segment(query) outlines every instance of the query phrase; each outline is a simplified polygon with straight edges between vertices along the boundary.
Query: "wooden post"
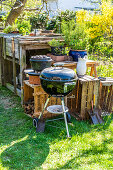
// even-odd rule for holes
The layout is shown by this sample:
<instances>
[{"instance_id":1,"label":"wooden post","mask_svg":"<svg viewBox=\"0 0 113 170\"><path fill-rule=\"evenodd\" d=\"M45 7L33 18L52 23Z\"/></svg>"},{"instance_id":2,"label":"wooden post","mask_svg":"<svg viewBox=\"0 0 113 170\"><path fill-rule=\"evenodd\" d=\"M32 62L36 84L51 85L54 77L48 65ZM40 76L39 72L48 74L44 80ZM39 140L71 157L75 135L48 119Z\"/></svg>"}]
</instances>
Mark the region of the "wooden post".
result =
<instances>
[{"instance_id":1,"label":"wooden post","mask_svg":"<svg viewBox=\"0 0 113 170\"><path fill-rule=\"evenodd\" d=\"M2 38L0 38L0 84L2 84L2 58L1 60L2 56Z\"/></svg>"},{"instance_id":2,"label":"wooden post","mask_svg":"<svg viewBox=\"0 0 113 170\"><path fill-rule=\"evenodd\" d=\"M25 51L24 47L20 46L20 73L21 87L21 104L23 104L23 85L24 75L23 77L24 73L24 69L26 68L26 49Z\"/></svg>"},{"instance_id":3,"label":"wooden post","mask_svg":"<svg viewBox=\"0 0 113 170\"><path fill-rule=\"evenodd\" d=\"M0 76L1 82L0 82L2 86L5 85L5 74L4 61L5 63L4 58L4 39L5 38L1 37L0 50Z\"/></svg>"},{"instance_id":4,"label":"wooden post","mask_svg":"<svg viewBox=\"0 0 113 170\"><path fill-rule=\"evenodd\" d=\"M13 77L14 91L15 95L17 93L16 90L16 70L15 57L15 49L14 40L14 36L12 39L12 48L13 62Z\"/></svg>"}]
</instances>

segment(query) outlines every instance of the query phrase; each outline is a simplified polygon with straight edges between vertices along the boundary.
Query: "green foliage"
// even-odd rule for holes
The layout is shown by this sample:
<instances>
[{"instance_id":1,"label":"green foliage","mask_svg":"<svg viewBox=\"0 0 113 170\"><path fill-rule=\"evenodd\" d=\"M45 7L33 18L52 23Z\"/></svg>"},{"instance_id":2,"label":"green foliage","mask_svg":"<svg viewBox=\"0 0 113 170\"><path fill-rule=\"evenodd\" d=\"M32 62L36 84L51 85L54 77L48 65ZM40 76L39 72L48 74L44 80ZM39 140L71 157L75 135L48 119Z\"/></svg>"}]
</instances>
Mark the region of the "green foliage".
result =
<instances>
[{"instance_id":1,"label":"green foliage","mask_svg":"<svg viewBox=\"0 0 113 170\"><path fill-rule=\"evenodd\" d=\"M46 29L49 30L55 30L56 28L56 22L57 22L55 17L54 17L50 19L49 20L47 23Z\"/></svg>"},{"instance_id":2,"label":"green foliage","mask_svg":"<svg viewBox=\"0 0 113 170\"><path fill-rule=\"evenodd\" d=\"M73 19L74 21L76 17L76 12L69 10L64 10L66 11L62 11L58 13L57 18L59 21L64 21L68 22Z\"/></svg>"},{"instance_id":3,"label":"green foliage","mask_svg":"<svg viewBox=\"0 0 113 170\"><path fill-rule=\"evenodd\" d=\"M48 19L48 17L47 12L41 12L37 14L35 14L29 17L32 30L35 29L45 29L47 25Z\"/></svg>"},{"instance_id":4,"label":"green foliage","mask_svg":"<svg viewBox=\"0 0 113 170\"><path fill-rule=\"evenodd\" d=\"M20 33L24 35L26 35L26 33L30 33L31 29L31 26L29 21L23 20L22 22L18 22L17 26Z\"/></svg>"},{"instance_id":5,"label":"green foliage","mask_svg":"<svg viewBox=\"0 0 113 170\"><path fill-rule=\"evenodd\" d=\"M13 26L9 25L4 29L4 33L10 33L14 31L18 31L17 25L15 24L11 25Z\"/></svg>"},{"instance_id":6,"label":"green foliage","mask_svg":"<svg viewBox=\"0 0 113 170\"><path fill-rule=\"evenodd\" d=\"M97 73L98 77L109 77L113 78L113 57L112 56L110 57L101 56L97 55L90 55L87 57L91 60L98 60L99 64L99 66L97 68ZM90 71L89 71L86 73L90 75Z\"/></svg>"},{"instance_id":7,"label":"green foliage","mask_svg":"<svg viewBox=\"0 0 113 170\"><path fill-rule=\"evenodd\" d=\"M14 31L20 31L18 32L22 34L25 35L27 34L25 33L30 33L31 30L31 26L29 21L27 21L23 20L22 22L16 21L16 23L11 26L12 25L8 25L4 30L4 33L10 33Z\"/></svg>"},{"instance_id":8,"label":"green foliage","mask_svg":"<svg viewBox=\"0 0 113 170\"><path fill-rule=\"evenodd\" d=\"M67 45L68 46L72 49L79 50L85 50L87 46L88 40L88 36L86 32L85 31L85 25L83 24L76 23L74 22L76 21L72 20L68 22L63 21L62 24L62 32L64 36L65 40L65 42Z\"/></svg>"},{"instance_id":9,"label":"green foliage","mask_svg":"<svg viewBox=\"0 0 113 170\"><path fill-rule=\"evenodd\" d=\"M12 31L12 27L13 26L9 25L4 29L4 33L11 33Z\"/></svg>"},{"instance_id":10,"label":"green foliage","mask_svg":"<svg viewBox=\"0 0 113 170\"><path fill-rule=\"evenodd\" d=\"M61 25L62 34L64 35L65 41L65 42L67 45L68 46L70 45L70 41L71 42L75 43L73 42L75 37L74 38L75 32L74 32L76 25L74 20L70 20L69 22L63 21Z\"/></svg>"},{"instance_id":11,"label":"green foliage","mask_svg":"<svg viewBox=\"0 0 113 170\"><path fill-rule=\"evenodd\" d=\"M75 40L75 45L74 46L70 46L72 49L77 50L86 50L87 44L87 38L82 39L84 40L80 39L78 40L80 41Z\"/></svg>"},{"instance_id":12,"label":"green foliage","mask_svg":"<svg viewBox=\"0 0 113 170\"><path fill-rule=\"evenodd\" d=\"M94 43L93 49L93 53L94 53L101 56L105 56L106 58L110 58L108 57L113 56L113 43L110 41L106 41L105 40L98 42Z\"/></svg>"},{"instance_id":13,"label":"green foliage","mask_svg":"<svg viewBox=\"0 0 113 170\"><path fill-rule=\"evenodd\" d=\"M61 40L52 39L52 40L47 43L52 47L59 47L64 46L64 42L59 41Z\"/></svg>"},{"instance_id":14,"label":"green foliage","mask_svg":"<svg viewBox=\"0 0 113 170\"><path fill-rule=\"evenodd\" d=\"M109 61L106 65L102 64L100 66L99 65L97 69L98 73L98 76L101 77L109 77L113 78L113 64L110 62Z\"/></svg>"},{"instance_id":15,"label":"green foliage","mask_svg":"<svg viewBox=\"0 0 113 170\"><path fill-rule=\"evenodd\" d=\"M61 33L63 31L61 29L62 21L69 22L70 20L74 20L75 21L76 16L76 12L68 10L64 11L62 11L58 12L57 16L55 16L48 21L47 26L46 28L52 30L50 29L54 30L53 29L57 32Z\"/></svg>"},{"instance_id":16,"label":"green foliage","mask_svg":"<svg viewBox=\"0 0 113 170\"><path fill-rule=\"evenodd\" d=\"M51 51L53 55L64 55L65 53L64 42L62 42L59 40L52 39L52 40L47 43L51 46Z\"/></svg>"}]
</instances>

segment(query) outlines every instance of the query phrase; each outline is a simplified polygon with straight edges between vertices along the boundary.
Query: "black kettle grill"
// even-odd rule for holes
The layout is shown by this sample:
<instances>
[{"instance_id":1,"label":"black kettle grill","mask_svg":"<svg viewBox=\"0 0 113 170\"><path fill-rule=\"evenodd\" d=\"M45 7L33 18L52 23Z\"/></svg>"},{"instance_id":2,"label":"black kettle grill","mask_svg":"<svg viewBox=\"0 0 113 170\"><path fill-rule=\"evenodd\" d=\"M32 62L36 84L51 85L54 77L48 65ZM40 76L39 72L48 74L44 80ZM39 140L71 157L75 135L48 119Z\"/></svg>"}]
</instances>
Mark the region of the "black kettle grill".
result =
<instances>
[{"instance_id":1,"label":"black kettle grill","mask_svg":"<svg viewBox=\"0 0 113 170\"><path fill-rule=\"evenodd\" d=\"M77 78L77 77L74 71L71 69L66 68L62 67L50 67L45 69L41 72L40 77L41 85L44 90L49 96L44 106L43 110L38 119L39 120L41 120L41 118L43 115L44 111L46 108L48 103L51 96L54 97L59 97L61 98L62 108L62 113L64 114L64 118L67 132L67 137L70 137L69 134L67 120L66 113L68 110L66 106L64 104L64 97L66 96L72 91L76 84ZM43 124L44 122L40 124L38 120L38 124L39 130L40 128L39 126L43 126Z\"/></svg>"}]
</instances>

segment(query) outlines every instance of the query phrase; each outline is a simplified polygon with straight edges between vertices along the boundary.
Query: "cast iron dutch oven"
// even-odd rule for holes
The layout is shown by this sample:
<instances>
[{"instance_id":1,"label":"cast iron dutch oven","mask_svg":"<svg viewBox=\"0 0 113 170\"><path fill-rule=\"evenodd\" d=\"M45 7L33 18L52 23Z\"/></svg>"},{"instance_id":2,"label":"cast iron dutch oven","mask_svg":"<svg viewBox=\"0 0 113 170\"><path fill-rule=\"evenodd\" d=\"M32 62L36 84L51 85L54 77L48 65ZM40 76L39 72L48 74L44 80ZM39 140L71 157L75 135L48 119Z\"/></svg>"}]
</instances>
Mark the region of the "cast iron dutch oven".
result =
<instances>
[{"instance_id":1,"label":"cast iron dutch oven","mask_svg":"<svg viewBox=\"0 0 113 170\"><path fill-rule=\"evenodd\" d=\"M42 71L40 75L41 85L45 92L52 96L55 96L60 97L68 95L73 89L75 87L77 79L77 77L74 71L71 69L66 68L62 67L49 67L51 68L47 68Z\"/></svg>"},{"instance_id":2,"label":"cast iron dutch oven","mask_svg":"<svg viewBox=\"0 0 113 170\"><path fill-rule=\"evenodd\" d=\"M46 68L51 67L52 62L53 60L49 57L45 55L38 55L36 56L32 56L30 60L31 64L33 70L37 71L41 71Z\"/></svg>"}]
</instances>

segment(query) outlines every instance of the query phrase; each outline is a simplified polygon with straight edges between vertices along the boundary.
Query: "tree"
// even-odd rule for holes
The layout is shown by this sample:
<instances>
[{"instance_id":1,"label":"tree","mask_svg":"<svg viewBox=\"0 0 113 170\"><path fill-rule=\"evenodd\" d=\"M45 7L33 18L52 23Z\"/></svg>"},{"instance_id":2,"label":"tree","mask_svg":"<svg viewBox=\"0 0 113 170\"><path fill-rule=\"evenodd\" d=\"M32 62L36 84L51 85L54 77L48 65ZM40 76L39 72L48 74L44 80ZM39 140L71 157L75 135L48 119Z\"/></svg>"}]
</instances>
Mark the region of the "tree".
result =
<instances>
[{"instance_id":1,"label":"tree","mask_svg":"<svg viewBox=\"0 0 113 170\"><path fill-rule=\"evenodd\" d=\"M6 25L10 24L11 26L13 24L15 20L21 13L24 7L26 2L28 1L26 0L16 0L16 1L8 16L6 21Z\"/></svg>"}]
</instances>

